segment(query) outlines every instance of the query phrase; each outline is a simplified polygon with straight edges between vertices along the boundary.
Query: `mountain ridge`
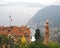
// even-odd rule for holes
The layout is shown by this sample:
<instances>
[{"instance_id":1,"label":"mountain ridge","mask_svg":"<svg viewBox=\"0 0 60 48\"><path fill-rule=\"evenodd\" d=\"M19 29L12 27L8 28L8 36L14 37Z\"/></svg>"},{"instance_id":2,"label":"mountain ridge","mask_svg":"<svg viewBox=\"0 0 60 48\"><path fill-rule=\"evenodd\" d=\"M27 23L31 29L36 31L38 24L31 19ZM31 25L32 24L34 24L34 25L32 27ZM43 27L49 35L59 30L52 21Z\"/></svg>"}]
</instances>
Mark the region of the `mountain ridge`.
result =
<instances>
[{"instance_id":1,"label":"mountain ridge","mask_svg":"<svg viewBox=\"0 0 60 48\"><path fill-rule=\"evenodd\" d=\"M60 5L51 5L49 6L48 6L40 10L29 20L28 24L36 24L36 23L41 24L41 22L44 24L46 20L49 20L50 24L52 24L52 25L60 27L59 23L60 25L59 21L60 21L59 17L60 19L60 12L59 14L60 10ZM33 23L31 23L31 22L32 22Z\"/></svg>"}]
</instances>

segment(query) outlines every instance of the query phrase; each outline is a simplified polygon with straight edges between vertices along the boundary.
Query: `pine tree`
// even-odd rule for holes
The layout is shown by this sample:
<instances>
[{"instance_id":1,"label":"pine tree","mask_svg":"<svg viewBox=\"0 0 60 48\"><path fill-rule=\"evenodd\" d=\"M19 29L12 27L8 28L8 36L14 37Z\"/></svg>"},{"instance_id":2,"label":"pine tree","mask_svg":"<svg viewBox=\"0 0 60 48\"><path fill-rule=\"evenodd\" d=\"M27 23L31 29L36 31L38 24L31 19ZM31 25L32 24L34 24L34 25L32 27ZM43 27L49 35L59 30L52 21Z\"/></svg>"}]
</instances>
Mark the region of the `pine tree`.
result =
<instances>
[{"instance_id":1,"label":"pine tree","mask_svg":"<svg viewBox=\"0 0 60 48\"><path fill-rule=\"evenodd\" d=\"M35 37L36 41L37 41L41 38L40 29L36 29L35 33Z\"/></svg>"}]
</instances>

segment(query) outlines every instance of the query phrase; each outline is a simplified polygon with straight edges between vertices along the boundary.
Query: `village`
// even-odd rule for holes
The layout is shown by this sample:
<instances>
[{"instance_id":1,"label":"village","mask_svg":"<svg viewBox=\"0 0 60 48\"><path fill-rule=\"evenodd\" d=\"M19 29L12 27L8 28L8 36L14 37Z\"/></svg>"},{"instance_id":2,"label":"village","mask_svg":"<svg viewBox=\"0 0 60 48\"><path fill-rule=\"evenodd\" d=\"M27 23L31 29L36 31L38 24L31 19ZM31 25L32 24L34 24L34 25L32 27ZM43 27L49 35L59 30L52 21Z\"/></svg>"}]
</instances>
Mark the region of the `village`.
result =
<instances>
[{"instance_id":1,"label":"village","mask_svg":"<svg viewBox=\"0 0 60 48\"><path fill-rule=\"evenodd\" d=\"M19 27L17 26L12 26L8 27L0 26L0 48L30 48L28 47L30 43L31 45L30 47L34 48L33 47L35 46L33 45L31 44L33 43L35 42L31 42L31 32L29 27L23 25ZM49 32L49 23L50 22L46 21L45 25L45 29L44 33L45 31L44 36L43 38L45 39L40 39L42 38L40 34L40 30L38 29L36 29L35 37L36 41L35 40L36 43L34 44L38 43L39 44L39 42L42 42L43 46L40 45L40 46L44 48L48 48L49 42L50 42L49 39L49 35L50 37ZM55 45L58 43L54 44L53 42L55 48ZM57 47L58 47L58 46L57 45Z\"/></svg>"}]
</instances>

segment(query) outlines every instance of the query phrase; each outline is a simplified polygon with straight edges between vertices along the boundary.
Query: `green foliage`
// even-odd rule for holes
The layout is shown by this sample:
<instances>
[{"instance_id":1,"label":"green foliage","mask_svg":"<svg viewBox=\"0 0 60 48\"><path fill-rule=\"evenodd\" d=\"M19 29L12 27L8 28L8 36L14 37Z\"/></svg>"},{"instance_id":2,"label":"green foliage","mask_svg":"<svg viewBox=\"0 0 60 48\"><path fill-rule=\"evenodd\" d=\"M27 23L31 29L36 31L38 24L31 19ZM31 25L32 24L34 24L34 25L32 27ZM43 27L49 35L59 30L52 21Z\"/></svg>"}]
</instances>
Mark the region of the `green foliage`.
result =
<instances>
[{"instance_id":1,"label":"green foliage","mask_svg":"<svg viewBox=\"0 0 60 48\"><path fill-rule=\"evenodd\" d=\"M60 48L60 44L53 42L49 42L48 46L45 46L43 43L43 42L36 41L38 42L33 42L28 45L28 48Z\"/></svg>"},{"instance_id":2,"label":"green foliage","mask_svg":"<svg viewBox=\"0 0 60 48\"><path fill-rule=\"evenodd\" d=\"M36 29L35 36L36 41L37 41L41 38L40 29Z\"/></svg>"},{"instance_id":3,"label":"green foliage","mask_svg":"<svg viewBox=\"0 0 60 48\"><path fill-rule=\"evenodd\" d=\"M36 47L35 43L32 43L28 45L28 48L36 48Z\"/></svg>"},{"instance_id":4,"label":"green foliage","mask_svg":"<svg viewBox=\"0 0 60 48\"><path fill-rule=\"evenodd\" d=\"M42 42L31 42L33 43L29 44L28 48L44 48L44 46Z\"/></svg>"},{"instance_id":5,"label":"green foliage","mask_svg":"<svg viewBox=\"0 0 60 48\"><path fill-rule=\"evenodd\" d=\"M9 43L9 38L8 37L4 35L3 38L3 44L4 44L8 45Z\"/></svg>"},{"instance_id":6,"label":"green foliage","mask_svg":"<svg viewBox=\"0 0 60 48\"><path fill-rule=\"evenodd\" d=\"M3 41L3 36L1 34L0 36L0 47L3 43L3 42L2 39Z\"/></svg>"},{"instance_id":7,"label":"green foliage","mask_svg":"<svg viewBox=\"0 0 60 48\"><path fill-rule=\"evenodd\" d=\"M9 45L9 40L7 36L3 35L0 35L0 45L2 48L2 45L6 45L4 46L7 48L8 43Z\"/></svg>"},{"instance_id":8,"label":"green foliage","mask_svg":"<svg viewBox=\"0 0 60 48\"><path fill-rule=\"evenodd\" d=\"M18 41L19 44L21 44L21 38L19 38Z\"/></svg>"},{"instance_id":9,"label":"green foliage","mask_svg":"<svg viewBox=\"0 0 60 48\"><path fill-rule=\"evenodd\" d=\"M48 46L46 46L42 43L44 42L39 40L34 42L33 42L29 44L26 44L26 41L25 43L21 43L21 39L19 39L18 43L16 43L14 48L60 48L60 44L55 42L49 42ZM2 44L8 45L9 44L9 40L10 40L7 36L1 35L0 36L0 46L4 45ZM40 39L42 40L41 37Z\"/></svg>"},{"instance_id":10,"label":"green foliage","mask_svg":"<svg viewBox=\"0 0 60 48\"><path fill-rule=\"evenodd\" d=\"M20 48L20 46L17 42L17 44L15 44L15 48Z\"/></svg>"},{"instance_id":11,"label":"green foliage","mask_svg":"<svg viewBox=\"0 0 60 48\"><path fill-rule=\"evenodd\" d=\"M60 44L53 42L49 42L49 43L48 47L51 48L60 48Z\"/></svg>"},{"instance_id":12,"label":"green foliage","mask_svg":"<svg viewBox=\"0 0 60 48\"><path fill-rule=\"evenodd\" d=\"M27 48L27 44L25 43L21 43L21 48Z\"/></svg>"}]
</instances>

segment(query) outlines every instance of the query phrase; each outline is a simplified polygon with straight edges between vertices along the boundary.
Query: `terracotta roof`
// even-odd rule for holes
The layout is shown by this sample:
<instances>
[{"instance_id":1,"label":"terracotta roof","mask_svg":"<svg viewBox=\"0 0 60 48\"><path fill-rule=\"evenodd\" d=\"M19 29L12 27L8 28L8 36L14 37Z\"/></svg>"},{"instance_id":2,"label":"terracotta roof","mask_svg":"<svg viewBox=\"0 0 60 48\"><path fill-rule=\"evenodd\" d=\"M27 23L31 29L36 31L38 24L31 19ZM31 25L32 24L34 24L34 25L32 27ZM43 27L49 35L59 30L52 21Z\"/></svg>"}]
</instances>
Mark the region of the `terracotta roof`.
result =
<instances>
[{"instance_id":1,"label":"terracotta roof","mask_svg":"<svg viewBox=\"0 0 60 48\"><path fill-rule=\"evenodd\" d=\"M27 28L26 26L21 26L21 27L13 26L11 29L10 27L4 27L4 28L3 27L0 27L0 34L3 34L3 35L8 35L8 34L11 34L16 36L23 36L26 31L28 35L27 36L30 36L30 28ZM2 29L1 29L2 28Z\"/></svg>"}]
</instances>

